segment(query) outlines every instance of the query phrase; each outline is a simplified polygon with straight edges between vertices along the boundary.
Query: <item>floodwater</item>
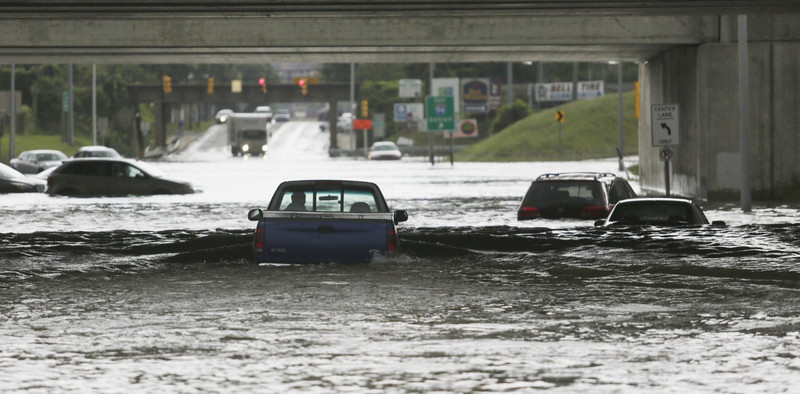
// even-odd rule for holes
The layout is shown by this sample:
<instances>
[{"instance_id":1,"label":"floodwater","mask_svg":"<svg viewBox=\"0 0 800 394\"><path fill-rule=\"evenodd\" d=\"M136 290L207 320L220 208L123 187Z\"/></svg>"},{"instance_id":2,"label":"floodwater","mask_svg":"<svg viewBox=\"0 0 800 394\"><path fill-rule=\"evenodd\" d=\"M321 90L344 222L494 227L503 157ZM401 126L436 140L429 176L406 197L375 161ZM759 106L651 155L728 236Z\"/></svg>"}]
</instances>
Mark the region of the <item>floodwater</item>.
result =
<instances>
[{"instance_id":1,"label":"floodwater","mask_svg":"<svg viewBox=\"0 0 800 394\"><path fill-rule=\"evenodd\" d=\"M552 163L428 163L419 158L387 163L326 156L327 133L321 133L315 122L289 122L273 133L267 158L231 158L216 125L180 154L154 164L172 176L189 180L204 190L194 195L115 198L68 198L39 195L0 195L0 392L50 393L207 392L302 392L413 393L418 392L679 393L694 392L749 393L793 392L800 383L800 214L797 207L756 207L750 215L728 206L704 207L710 220L726 220L728 227L664 229L597 229L586 221L516 221L516 208L531 179L544 172L617 170L616 160ZM279 181L306 178L343 178L377 182L392 207L409 210L410 220L399 227L403 254L365 264L322 264L287 266L256 266L250 260L251 223L246 220L247 209L265 206Z\"/></svg>"}]
</instances>

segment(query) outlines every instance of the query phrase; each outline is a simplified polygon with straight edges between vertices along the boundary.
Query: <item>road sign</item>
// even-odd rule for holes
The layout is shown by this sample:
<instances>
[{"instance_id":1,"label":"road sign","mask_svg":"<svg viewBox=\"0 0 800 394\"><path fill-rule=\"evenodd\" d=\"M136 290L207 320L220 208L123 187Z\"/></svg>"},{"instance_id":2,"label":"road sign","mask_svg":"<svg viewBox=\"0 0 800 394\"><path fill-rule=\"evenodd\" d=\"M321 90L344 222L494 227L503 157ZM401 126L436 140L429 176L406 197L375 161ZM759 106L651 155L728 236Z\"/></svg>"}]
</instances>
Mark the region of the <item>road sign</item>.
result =
<instances>
[{"instance_id":1,"label":"road sign","mask_svg":"<svg viewBox=\"0 0 800 394\"><path fill-rule=\"evenodd\" d=\"M652 146L660 146L679 145L679 108L678 104L656 104L651 106L651 112Z\"/></svg>"},{"instance_id":2,"label":"road sign","mask_svg":"<svg viewBox=\"0 0 800 394\"><path fill-rule=\"evenodd\" d=\"M659 156L659 160L662 161L670 161L673 157L674 154L670 147L661 147L660 149Z\"/></svg>"},{"instance_id":3,"label":"road sign","mask_svg":"<svg viewBox=\"0 0 800 394\"><path fill-rule=\"evenodd\" d=\"M353 129L358 130L364 130L371 129L372 127L372 120L370 119L353 119L352 124L353 125Z\"/></svg>"},{"instance_id":4,"label":"road sign","mask_svg":"<svg viewBox=\"0 0 800 394\"><path fill-rule=\"evenodd\" d=\"M454 100L452 96L428 96L426 99L426 111L427 127L429 131L434 130L455 130L454 104Z\"/></svg>"},{"instance_id":5,"label":"road sign","mask_svg":"<svg viewBox=\"0 0 800 394\"><path fill-rule=\"evenodd\" d=\"M565 118L565 116L564 111L560 110L557 110L555 114L555 118L556 122L561 123L563 123Z\"/></svg>"}]
</instances>

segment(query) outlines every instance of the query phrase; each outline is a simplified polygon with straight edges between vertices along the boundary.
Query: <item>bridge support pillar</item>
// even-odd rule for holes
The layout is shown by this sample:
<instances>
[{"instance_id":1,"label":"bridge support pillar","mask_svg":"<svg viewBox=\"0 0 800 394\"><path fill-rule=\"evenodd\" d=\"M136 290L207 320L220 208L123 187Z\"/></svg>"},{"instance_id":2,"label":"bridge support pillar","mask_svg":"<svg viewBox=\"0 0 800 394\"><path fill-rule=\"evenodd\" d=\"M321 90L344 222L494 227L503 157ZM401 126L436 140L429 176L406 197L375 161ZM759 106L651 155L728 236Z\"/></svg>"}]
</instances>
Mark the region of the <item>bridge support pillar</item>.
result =
<instances>
[{"instance_id":1,"label":"bridge support pillar","mask_svg":"<svg viewBox=\"0 0 800 394\"><path fill-rule=\"evenodd\" d=\"M675 153L671 166L672 195L719 201L737 201L740 196L742 170L740 165L738 73L736 33L736 17L732 16L730 21L723 20L721 42L696 46L676 47L640 65L639 76L641 87L639 129L640 182L644 194L659 195L665 192L663 165L659 160L658 147L652 147L650 109L651 104L679 104L680 145L672 148ZM751 162L749 178L753 197L761 200L788 196L800 189L800 163L797 159L797 150L800 145L800 134L797 130L800 119L795 103L800 102L800 28L768 29L767 26L800 26L800 16L756 16L747 20L762 37L751 37L748 46L749 85L748 96L751 110L749 143ZM781 37L768 36L774 31L780 31Z\"/></svg>"}]
</instances>

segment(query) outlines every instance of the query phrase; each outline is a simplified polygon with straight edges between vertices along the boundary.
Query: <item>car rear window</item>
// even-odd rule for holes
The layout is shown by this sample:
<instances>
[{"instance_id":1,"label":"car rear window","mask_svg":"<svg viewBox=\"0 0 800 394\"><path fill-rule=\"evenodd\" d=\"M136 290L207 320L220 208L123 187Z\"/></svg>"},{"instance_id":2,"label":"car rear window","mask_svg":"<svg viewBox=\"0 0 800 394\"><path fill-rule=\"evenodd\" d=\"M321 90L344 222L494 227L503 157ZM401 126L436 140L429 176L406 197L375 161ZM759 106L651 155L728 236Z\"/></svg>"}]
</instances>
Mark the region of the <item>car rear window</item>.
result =
<instances>
[{"instance_id":1,"label":"car rear window","mask_svg":"<svg viewBox=\"0 0 800 394\"><path fill-rule=\"evenodd\" d=\"M643 202L641 203L618 204L609 220L612 221L626 221L630 222L641 221L657 222L675 221L692 223L696 221L692 212L691 206L685 203L671 202Z\"/></svg>"},{"instance_id":2,"label":"car rear window","mask_svg":"<svg viewBox=\"0 0 800 394\"><path fill-rule=\"evenodd\" d=\"M286 188L279 197L280 201L278 209L282 211L332 212L348 212L359 213L380 212L376 197L371 189L346 186L320 185L315 188L312 184L303 186ZM296 193L304 194L304 198L293 197ZM297 201L304 201L301 208Z\"/></svg>"},{"instance_id":3,"label":"car rear window","mask_svg":"<svg viewBox=\"0 0 800 394\"><path fill-rule=\"evenodd\" d=\"M593 181L540 181L532 184L523 201L523 206L540 207L559 204L578 204L601 205L605 205L602 188L604 187L602 183Z\"/></svg>"}]
</instances>

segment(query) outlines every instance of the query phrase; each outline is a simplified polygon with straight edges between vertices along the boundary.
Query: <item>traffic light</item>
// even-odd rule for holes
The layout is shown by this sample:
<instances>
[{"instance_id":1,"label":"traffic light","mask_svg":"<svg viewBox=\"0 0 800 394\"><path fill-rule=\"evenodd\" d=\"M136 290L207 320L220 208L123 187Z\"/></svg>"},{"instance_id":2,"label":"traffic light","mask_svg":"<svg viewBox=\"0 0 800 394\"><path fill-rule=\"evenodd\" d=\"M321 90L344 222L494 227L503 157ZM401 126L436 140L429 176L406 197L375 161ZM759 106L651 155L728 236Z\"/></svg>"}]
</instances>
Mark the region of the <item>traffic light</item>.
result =
<instances>
[{"instance_id":1,"label":"traffic light","mask_svg":"<svg viewBox=\"0 0 800 394\"><path fill-rule=\"evenodd\" d=\"M364 118L368 118L368 101L366 100L362 100L361 103L361 117Z\"/></svg>"},{"instance_id":2,"label":"traffic light","mask_svg":"<svg viewBox=\"0 0 800 394\"><path fill-rule=\"evenodd\" d=\"M213 94L214 88L214 77L209 77L207 80L207 93L209 94Z\"/></svg>"},{"instance_id":3,"label":"traffic light","mask_svg":"<svg viewBox=\"0 0 800 394\"><path fill-rule=\"evenodd\" d=\"M163 92L167 94L171 93L172 91L171 79L168 75L163 75L162 78L162 84Z\"/></svg>"},{"instance_id":4,"label":"traffic light","mask_svg":"<svg viewBox=\"0 0 800 394\"><path fill-rule=\"evenodd\" d=\"M301 92L301 93L304 97L308 93L307 80L304 78L298 80L298 86L300 86Z\"/></svg>"},{"instance_id":5,"label":"traffic light","mask_svg":"<svg viewBox=\"0 0 800 394\"><path fill-rule=\"evenodd\" d=\"M260 89L262 93L266 94L267 90L267 87L265 78L261 77L263 78L259 78L258 82L260 86Z\"/></svg>"}]
</instances>

